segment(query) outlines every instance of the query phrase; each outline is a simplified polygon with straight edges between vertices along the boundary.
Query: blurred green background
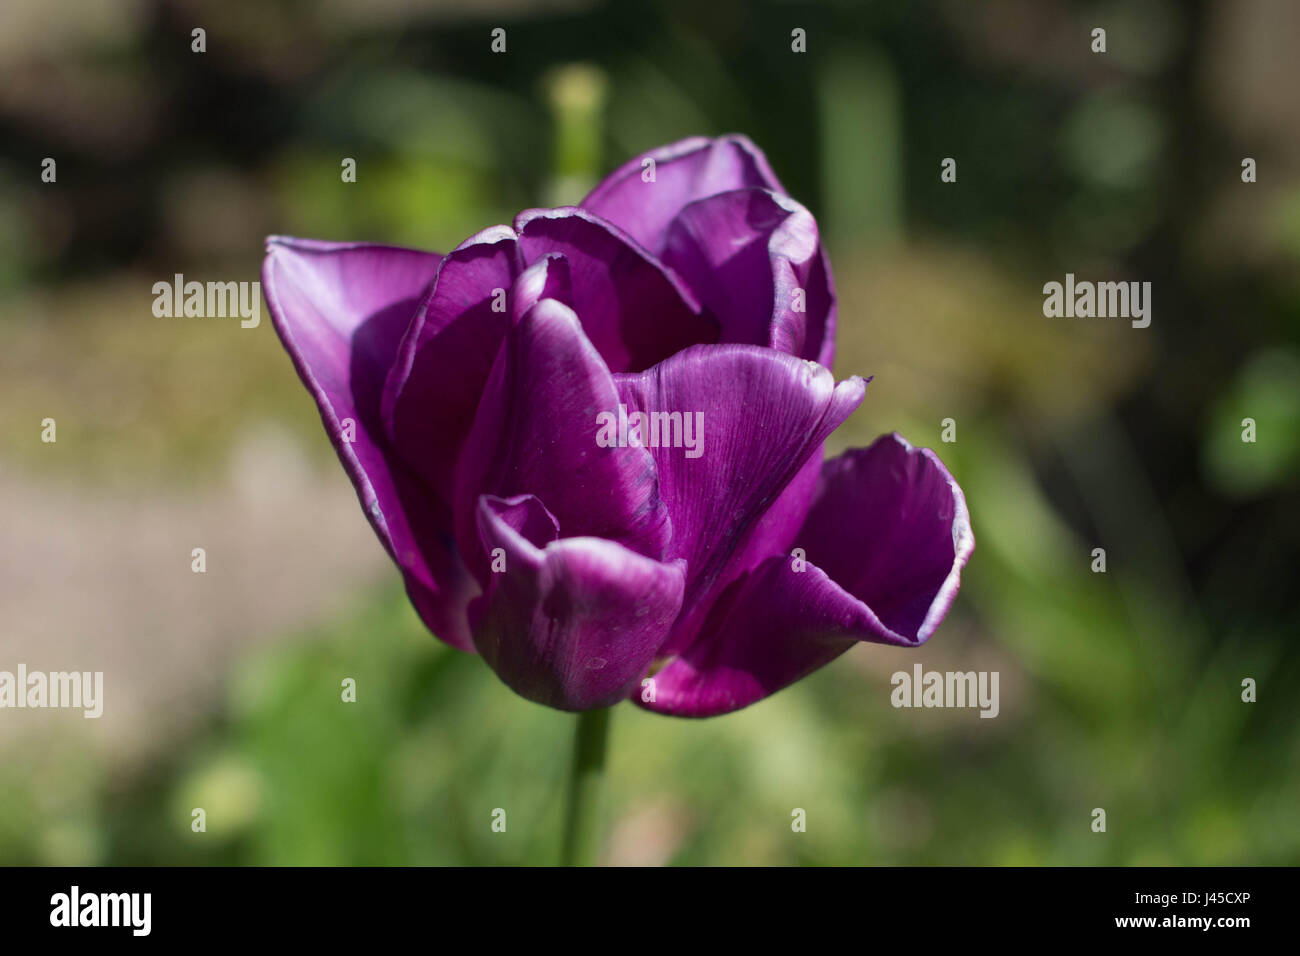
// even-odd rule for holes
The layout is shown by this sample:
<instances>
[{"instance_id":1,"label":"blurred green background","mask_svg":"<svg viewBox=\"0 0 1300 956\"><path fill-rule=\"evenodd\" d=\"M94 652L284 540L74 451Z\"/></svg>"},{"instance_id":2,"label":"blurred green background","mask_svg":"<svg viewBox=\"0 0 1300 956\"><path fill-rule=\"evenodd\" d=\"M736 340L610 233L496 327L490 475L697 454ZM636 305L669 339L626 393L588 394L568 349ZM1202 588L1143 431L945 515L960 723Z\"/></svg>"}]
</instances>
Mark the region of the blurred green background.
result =
<instances>
[{"instance_id":1,"label":"blurred green background","mask_svg":"<svg viewBox=\"0 0 1300 956\"><path fill-rule=\"evenodd\" d=\"M1285 1L1088 3L1041 0L840 3L552 2L4 0L0 35L0 669L105 670L105 715L0 710L0 862L50 864L546 863L555 860L572 718L516 699L477 659L446 649L421 628L370 531L269 322L154 318L152 283L171 279L257 280L265 234L376 240L442 250L529 205L576 202L596 177L640 151L687 135L747 132L822 225L840 292L839 374L875 374L865 405L833 438L829 454L893 429L937 450L967 491L978 546L949 620L919 652L864 645L800 684L732 717L686 723L619 706L612 722L606 861L616 863L1294 864L1300 862L1300 601L1300 97L1300 6ZM1041 285L1064 275L1153 282L1153 324L1043 318ZM928 670L999 670L1002 712L891 709L889 675L920 661ZM190 573L191 548L207 548L208 573ZM40 442L42 418L57 419L58 443ZM40 182L42 158L57 159L57 184ZM957 159L957 183L940 183L942 158ZM1241 182L1242 158L1258 161L1258 183ZM507 29L507 53L488 51L496 26ZM357 182L340 182L342 158L357 159ZM1107 53L1089 51L1096 26L1107 29ZM191 808L206 809L207 832L191 832ZM957 442L940 442L941 420L957 420ZM1106 548L1107 573L1091 573L1093 548ZM193 28L206 29L207 53L190 52ZM1241 702L1245 677L1258 681L1258 703ZM794 807L807 811L807 833L790 832ZM339 702L346 677L357 680L357 703ZM791 52L793 28L807 30L807 53ZM1091 832L1094 807L1107 810L1107 833ZM1257 442L1241 442L1242 418L1257 421ZM494 809L507 811L507 832L491 832Z\"/></svg>"}]
</instances>

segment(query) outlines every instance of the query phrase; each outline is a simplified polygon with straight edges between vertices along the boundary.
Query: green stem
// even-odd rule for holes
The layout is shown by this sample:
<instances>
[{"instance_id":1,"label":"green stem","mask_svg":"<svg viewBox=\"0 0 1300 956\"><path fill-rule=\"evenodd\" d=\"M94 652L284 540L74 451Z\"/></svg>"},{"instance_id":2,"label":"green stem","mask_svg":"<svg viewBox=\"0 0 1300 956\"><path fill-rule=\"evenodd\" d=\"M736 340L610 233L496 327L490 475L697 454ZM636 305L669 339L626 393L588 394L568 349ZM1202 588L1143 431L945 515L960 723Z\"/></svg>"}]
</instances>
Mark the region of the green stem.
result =
<instances>
[{"instance_id":1,"label":"green stem","mask_svg":"<svg viewBox=\"0 0 1300 956\"><path fill-rule=\"evenodd\" d=\"M608 708L580 712L578 716L569 781L564 831L560 863L566 866L592 864L598 848L599 792L605 764L605 754L610 712Z\"/></svg>"}]
</instances>

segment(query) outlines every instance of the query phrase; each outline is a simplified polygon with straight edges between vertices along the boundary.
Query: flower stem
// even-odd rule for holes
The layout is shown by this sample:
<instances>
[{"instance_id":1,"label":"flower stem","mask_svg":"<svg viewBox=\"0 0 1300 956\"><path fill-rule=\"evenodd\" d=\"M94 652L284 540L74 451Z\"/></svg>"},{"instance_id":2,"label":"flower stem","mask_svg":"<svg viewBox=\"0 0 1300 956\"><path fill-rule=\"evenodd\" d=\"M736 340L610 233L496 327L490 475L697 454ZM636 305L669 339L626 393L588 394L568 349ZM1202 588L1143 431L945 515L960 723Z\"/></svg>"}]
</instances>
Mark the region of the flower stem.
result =
<instances>
[{"instance_id":1,"label":"flower stem","mask_svg":"<svg viewBox=\"0 0 1300 956\"><path fill-rule=\"evenodd\" d=\"M610 712L608 707L581 712L578 716L569 781L563 839L560 863L566 866L591 864L598 850L599 792L604 769L606 745Z\"/></svg>"}]
</instances>

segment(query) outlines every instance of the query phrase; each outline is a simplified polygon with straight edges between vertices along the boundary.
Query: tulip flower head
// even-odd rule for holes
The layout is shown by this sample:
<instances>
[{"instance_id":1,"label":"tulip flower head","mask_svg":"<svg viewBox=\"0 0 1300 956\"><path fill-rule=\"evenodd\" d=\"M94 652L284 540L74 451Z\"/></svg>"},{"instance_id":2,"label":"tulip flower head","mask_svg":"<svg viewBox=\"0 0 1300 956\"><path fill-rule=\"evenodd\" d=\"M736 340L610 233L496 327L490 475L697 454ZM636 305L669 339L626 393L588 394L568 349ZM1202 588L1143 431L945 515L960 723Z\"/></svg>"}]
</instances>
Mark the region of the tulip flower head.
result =
<instances>
[{"instance_id":1,"label":"tulip flower head","mask_svg":"<svg viewBox=\"0 0 1300 956\"><path fill-rule=\"evenodd\" d=\"M786 194L762 153L743 136L689 139L637 157L605 178L577 207L525 210L511 224L486 228L445 255L375 244L269 238L262 279L274 325L310 393L374 530L399 569L414 607L434 635L462 651L476 652L517 694L558 709L582 711L629 699L664 715L713 716L748 706L809 674L860 641L916 647L931 637L953 601L974 542L963 492L934 453L891 435L823 462L823 442L864 400L865 380L832 378L837 304L830 267L812 214Z\"/></svg>"}]
</instances>

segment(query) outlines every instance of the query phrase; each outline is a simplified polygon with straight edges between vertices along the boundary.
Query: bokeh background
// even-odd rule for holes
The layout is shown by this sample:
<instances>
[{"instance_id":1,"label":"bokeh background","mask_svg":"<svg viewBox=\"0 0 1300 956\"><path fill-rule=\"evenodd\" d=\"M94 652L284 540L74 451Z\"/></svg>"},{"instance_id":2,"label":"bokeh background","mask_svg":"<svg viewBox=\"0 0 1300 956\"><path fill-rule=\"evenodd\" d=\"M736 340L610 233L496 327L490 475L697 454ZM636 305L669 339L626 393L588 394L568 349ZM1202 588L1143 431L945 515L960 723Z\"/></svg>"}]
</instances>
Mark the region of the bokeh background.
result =
<instances>
[{"instance_id":1,"label":"bokeh background","mask_svg":"<svg viewBox=\"0 0 1300 956\"><path fill-rule=\"evenodd\" d=\"M1300 29L1300 4L1280 1L681 2L4 0L0 15L0 669L105 670L105 715L96 722L69 711L0 711L0 862L38 864L546 863L555 859L572 718L517 699L477 660L442 647L417 623L267 319L250 331L233 319L156 319L150 309L157 280L257 280L265 234L376 240L442 250L527 206L577 201L598 176L641 150L691 134L747 132L824 227L841 297L838 374L874 374L865 404L832 439L831 454L892 429L937 450L966 489L979 545L945 627L919 652L865 645L791 689L732 717L686 723L619 706L611 726L608 863L1294 864L1300 861L1300 479ZM1121 320L1044 319L1041 285L1066 274L1154 283L1154 322L1142 331ZM927 669L1000 671L1002 712L891 709L889 675L920 661ZM489 53L489 31L507 28L507 54ZM207 549L207 574L190 572L191 548ZM1107 29L1108 53L1089 52L1094 26ZM341 158L357 159L357 183L340 182ZM940 183L942 158L957 159L958 182ZM45 156L57 158L57 184L39 181ZM358 681L357 703L340 703L342 678ZM807 30L808 53L791 53L792 28ZM792 808L807 810L808 833L791 833ZM1258 161L1258 183L1241 182L1242 158ZM39 440L44 417L57 419L57 444ZM207 833L191 832L191 808L207 810ZM1106 548L1108 572L1091 573L1093 547ZM1258 703L1240 701L1244 677L1258 681ZM191 53L192 28L207 30L207 53ZM490 831L493 809L507 809L507 833ZM1258 441L1241 442L1242 418L1256 419ZM1107 810L1107 833L1091 832L1094 807ZM939 441L946 417L957 420L957 442Z\"/></svg>"}]
</instances>

